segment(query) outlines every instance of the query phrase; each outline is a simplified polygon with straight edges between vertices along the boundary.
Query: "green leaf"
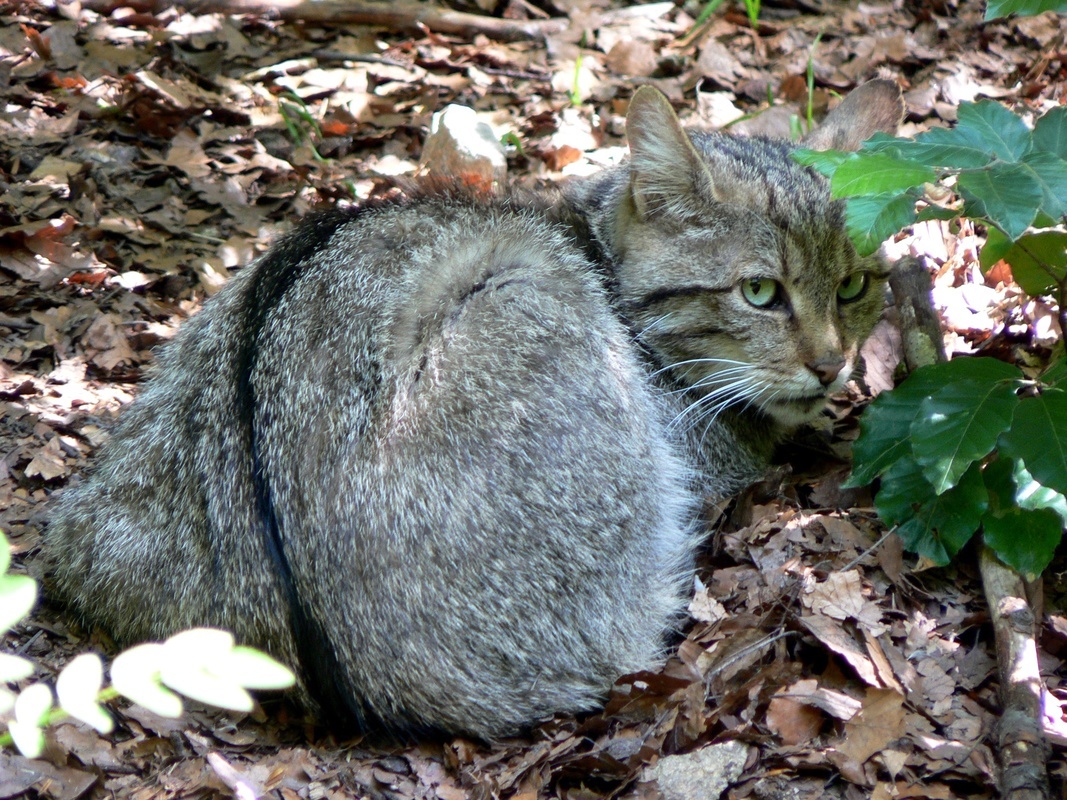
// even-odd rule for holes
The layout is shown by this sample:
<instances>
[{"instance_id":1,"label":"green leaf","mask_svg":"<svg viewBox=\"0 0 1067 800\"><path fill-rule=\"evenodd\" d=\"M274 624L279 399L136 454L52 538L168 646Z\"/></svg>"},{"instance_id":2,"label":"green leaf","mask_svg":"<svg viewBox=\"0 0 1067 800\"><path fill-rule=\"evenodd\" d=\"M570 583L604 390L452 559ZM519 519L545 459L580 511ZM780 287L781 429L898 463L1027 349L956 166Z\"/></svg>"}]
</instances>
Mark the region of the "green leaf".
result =
<instances>
[{"instance_id":1,"label":"green leaf","mask_svg":"<svg viewBox=\"0 0 1067 800\"><path fill-rule=\"evenodd\" d=\"M988 0L987 10L985 16L986 21L1015 14L1031 16L1039 14L1049 10L1061 13L1067 12L1067 3L1062 0Z\"/></svg>"},{"instance_id":2,"label":"green leaf","mask_svg":"<svg viewBox=\"0 0 1067 800\"><path fill-rule=\"evenodd\" d=\"M958 122L955 131L969 142L982 141L989 152L993 153L999 160L1006 162L1018 161L1032 149L1032 133L1020 117L999 103L987 100L976 103L961 103L958 110Z\"/></svg>"},{"instance_id":3,"label":"green leaf","mask_svg":"<svg viewBox=\"0 0 1067 800\"><path fill-rule=\"evenodd\" d=\"M164 645L157 643L148 643L128 649L115 658L110 669L112 685L119 693L150 710L164 717L175 718L181 716L183 709L181 698L160 684L160 676L166 656Z\"/></svg>"},{"instance_id":4,"label":"green leaf","mask_svg":"<svg viewBox=\"0 0 1067 800\"><path fill-rule=\"evenodd\" d=\"M1016 410L1011 429L1001 436L1000 449L1004 454L1021 460L1028 471L1040 484L1060 493L1067 494L1067 393L1059 389L1048 389L1039 395L1021 400Z\"/></svg>"},{"instance_id":5,"label":"green leaf","mask_svg":"<svg viewBox=\"0 0 1067 800\"><path fill-rule=\"evenodd\" d=\"M34 666L32 662L21 657L5 653L0 653L0 684L21 680L32 675L34 671Z\"/></svg>"},{"instance_id":6,"label":"green leaf","mask_svg":"<svg viewBox=\"0 0 1067 800\"><path fill-rule=\"evenodd\" d=\"M249 689L270 690L285 689L295 684L295 676L292 671L268 655L253 648L238 646L233 648L225 667L226 673L242 686Z\"/></svg>"},{"instance_id":7,"label":"green leaf","mask_svg":"<svg viewBox=\"0 0 1067 800\"><path fill-rule=\"evenodd\" d=\"M1022 379L1023 374L1016 366L990 358L959 358L945 363L926 366L915 371L895 389L880 394L865 411L861 418L861 434L853 449L854 469L846 485L856 487L865 485L902 458L912 459L911 427L925 399L941 390L947 384L962 380L990 383Z\"/></svg>"},{"instance_id":8,"label":"green leaf","mask_svg":"<svg viewBox=\"0 0 1067 800\"><path fill-rule=\"evenodd\" d=\"M935 220L947 221L957 219L961 213L959 209L948 208L932 204L922 207L917 216L917 221L922 222L924 221Z\"/></svg>"},{"instance_id":9,"label":"green leaf","mask_svg":"<svg viewBox=\"0 0 1067 800\"><path fill-rule=\"evenodd\" d=\"M1064 525L1067 525L1067 499L1065 495L1048 488L1037 482L1021 462L1015 459L1005 459L1014 465L1013 482L1016 488L1014 500L1020 508L1031 510L1046 509L1052 510L1059 516Z\"/></svg>"},{"instance_id":10,"label":"green leaf","mask_svg":"<svg viewBox=\"0 0 1067 800\"><path fill-rule=\"evenodd\" d=\"M1067 212L1067 161L1060 157L1049 153L1037 152L1027 154L1022 161L1025 168L1030 170L1033 178L1041 187L1044 194L1040 210L1053 219L1060 220Z\"/></svg>"},{"instance_id":11,"label":"green leaf","mask_svg":"<svg viewBox=\"0 0 1067 800\"><path fill-rule=\"evenodd\" d=\"M793 159L803 165L810 166L826 177L832 177L839 165L853 154L847 152L832 150L819 151L802 148L798 148L792 152Z\"/></svg>"},{"instance_id":12,"label":"green leaf","mask_svg":"<svg viewBox=\"0 0 1067 800\"><path fill-rule=\"evenodd\" d=\"M999 456L986 465L983 471L983 478L989 497L989 504L986 514L995 513L1016 506L1015 498L1017 491L1014 475L1015 467L1020 463L1016 459Z\"/></svg>"},{"instance_id":13,"label":"green leaf","mask_svg":"<svg viewBox=\"0 0 1067 800\"><path fill-rule=\"evenodd\" d=\"M869 195L897 194L913 187L937 180L937 175L932 168L915 162L896 158L888 154L876 153L854 153L840 163L833 175L831 186L832 195L836 198Z\"/></svg>"},{"instance_id":14,"label":"green leaf","mask_svg":"<svg viewBox=\"0 0 1067 800\"><path fill-rule=\"evenodd\" d=\"M988 382L969 379L950 382L922 401L919 412L910 427L912 444L916 460L938 495L955 485L973 463L983 458L993 450L1000 435L1011 426L1014 411L1019 402L1012 382Z\"/></svg>"},{"instance_id":15,"label":"green leaf","mask_svg":"<svg viewBox=\"0 0 1067 800\"><path fill-rule=\"evenodd\" d=\"M990 504L982 520L985 541L1005 563L1032 578L1040 574L1047 566L1061 538L1064 520L1067 515L1067 500L1059 494L1040 486L1016 459L1000 457L986 467L983 476L990 498Z\"/></svg>"},{"instance_id":16,"label":"green leaf","mask_svg":"<svg viewBox=\"0 0 1067 800\"><path fill-rule=\"evenodd\" d=\"M1024 235L1016 242L1012 242L996 229L989 229L987 243L981 253L981 263L984 270L988 270L999 260L1003 259L1010 264L1013 276L1021 288L1033 297L1049 294L1067 274L1067 232L1047 231Z\"/></svg>"},{"instance_id":17,"label":"green leaf","mask_svg":"<svg viewBox=\"0 0 1067 800\"><path fill-rule=\"evenodd\" d=\"M19 575L0 575L0 633L10 630L14 625L29 613L35 602L37 595L37 584L31 577ZM0 548L5 549L1 544Z\"/></svg>"},{"instance_id":18,"label":"green leaf","mask_svg":"<svg viewBox=\"0 0 1067 800\"><path fill-rule=\"evenodd\" d=\"M1029 510L1020 508L1013 508L996 515L987 514L983 517L982 522L984 540L1004 563L1020 572L1029 580L1035 580L1050 563L1063 536L1063 524L1059 516L1050 509Z\"/></svg>"},{"instance_id":19,"label":"green leaf","mask_svg":"<svg viewBox=\"0 0 1067 800\"><path fill-rule=\"evenodd\" d=\"M103 668L100 658L94 654L82 654L70 662L61 672L56 683L56 692L61 708L75 718L89 725L101 733L109 733L113 728L113 721L97 701L103 683Z\"/></svg>"},{"instance_id":20,"label":"green leaf","mask_svg":"<svg viewBox=\"0 0 1067 800\"><path fill-rule=\"evenodd\" d=\"M1041 382L1049 386L1055 387L1059 387L1062 382L1067 381L1067 359L1064 352L1062 340L1057 350L1058 350L1051 362L1040 377Z\"/></svg>"},{"instance_id":21,"label":"green leaf","mask_svg":"<svg viewBox=\"0 0 1067 800\"><path fill-rule=\"evenodd\" d=\"M1037 120L1032 135L1034 151L1052 154L1062 159L1067 159L1067 106L1060 105L1050 110ZM1063 2L1066 7L1067 2Z\"/></svg>"},{"instance_id":22,"label":"green leaf","mask_svg":"<svg viewBox=\"0 0 1067 800\"><path fill-rule=\"evenodd\" d=\"M846 224L850 237L861 255L869 255L877 251L883 241L897 233L915 220L915 198L908 194L894 195L893 194L855 197L849 199L846 209Z\"/></svg>"},{"instance_id":23,"label":"green leaf","mask_svg":"<svg viewBox=\"0 0 1067 800\"><path fill-rule=\"evenodd\" d=\"M251 711L255 703L227 667L234 645L233 635L225 631L206 628L199 628L181 632L171 637L164 643L165 653L161 674L163 683L189 697L214 706L240 711Z\"/></svg>"},{"instance_id":24,"label":"green leaf","mask_svg":"<svg viewBox=\"0 0 1067 800\"><path fill-rule=\"evenodd\" d=\"M912 460L910 433L911 424L917 415L924 395L912 381L914 375L893 391L882 392L867 408L860 418L861 433L853 448L853 471L844 485L848 488L864 486L902 459Z\"/></svg>"},{"instance_id":25,"label":"green leaf","mask_svg":"<svg viewBox=\"0 0 1067 800\"><path fill-rule=\"evenodd\" d=\"M866 141L861 150L891 154L899 158L937 168L960 169L980 168L990 163L993 157L987 145L975 131L943 128L935 128L918 136L913 140L903 139L882 134L877 134Z\"/></svg>"},{"instance_id":26,"label":"green leaf","mask_svg":"<svg viewBox=\"0 0 1067 800\"><path fill-rule=\"evenodd\" d=\"M1005 255L1013 248L1014 242L1003 234L1000 230L994 227L990 227L987 232L987 240L980 253L979 260L983 273L987 272L999 262L1004 259Z\"/></svg>"},{"instance_id":27,"label":"green leaf","mask_svg":"<svg viewBox=\"0 0 1067 800\"><path fill-rule=\"evenodd\" d=\"M1012 239L1018 239L1034 220L1044 198L1043 187L1034 176L1032 170L1021 164L995 163L984 169L959 174L957 188L965 200L967 215L973 217L983 217L999 227Z\"/></svg>"},{"instance_id":28,"label":"green leaf","mask_svg":"<svg viewBox=\"0 0 1067 800\"><path fill-rule=\"evenodd\" d=\"M898 525L897 533L902 539L906 548L939 565L945 565L977 530L988 504L988 496L979 466L974 464L953 488L938 496L925 477L921 467L911 459L902 459L886 472L875 502L879 514L887 523Z\"/></svg>"},{"instance_id":29,"label":"green leaf","mask_svg":"<svg viewBox=\"0 0 1067 800\"><path fill-rule=\"evenodd\" d=\"M921 468L909 455L896 460L884 474L881 487L875 499L875 504L879 515L887 524L902 524L914 518L924 505L937 499L936 493L924 475Z\"/></svg>"},{"instance_id":30,"label":"green leaf","mask_svg":"<svg viewBox=\"0 0 1067 800\"><path fill-rule=\"evenodd\" d=\"M16 746L25 757L36 758L44 749L44 740L43 727L45 718L52 706L52 693L47 685L36 682L18 694L14 704L15 719L9 723L8 730Z\"/></svg>"}]
</instances>

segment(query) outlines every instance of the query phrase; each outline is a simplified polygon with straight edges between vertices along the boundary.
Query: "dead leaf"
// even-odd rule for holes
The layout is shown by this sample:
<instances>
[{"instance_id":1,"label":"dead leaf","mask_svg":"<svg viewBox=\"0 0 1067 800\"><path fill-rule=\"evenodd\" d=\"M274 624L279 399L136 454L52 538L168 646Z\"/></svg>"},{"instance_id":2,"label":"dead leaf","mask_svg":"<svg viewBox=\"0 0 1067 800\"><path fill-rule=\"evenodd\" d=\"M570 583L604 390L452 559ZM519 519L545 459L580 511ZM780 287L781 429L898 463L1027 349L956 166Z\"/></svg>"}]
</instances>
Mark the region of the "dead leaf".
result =
<instances>
[{"instance_id":1,"label":"dead leaf","mask_svg":"<svg viewBox=\"0 0 1067 800\"><path fill-rule=\"evenodd\" d=\"M844 741L838 745L838 750L853 761L861 764L904 735L905 731L904 721L903 696L893 690L872 688L867 690L862 708L858 714L845 725Z\"/></svg>"},{"instance_id":2,"label":"dead leaf","mask_svg":"<svg viewBox=\"0 0 1067 800\"><path fill-rule=\"evenodd\" d=\"M85 168L85 164L65 160L51 155L45 157L30 174L30 180L42 180L48 178L54 179L55 183L66 184L72 176L77 174Z\"/></svg>"},{"instance_id":3,"label":"dead leaf","mask_svg":"<svg viewBox=\"0 0 1067 800\"><path fill-rule=\"evenodd\" d=\"M800 622L833 652L841 656L870 687L881 687L875 668L867 655L859 646L854 639L840 624L829 617L816 615L803 617Z\"/></svg>"},{"instance_id":4,"label":"dead leaf","mask_svg":"<svg viewBox=\"0 0 1067 800\"><path fill-rule=\"evenodd\" d=\"M779 736L785 745L794 746L806 744L818 736L825 721L823 714L811 704L795 699L803 691L798 683L779 690L769 703L765 718L768 729ZM803 684L814 684L814 681L802 681Z\"/></svg>"},{"instance_id":5,"label":"dead leaf","mask_svg":"<svg viewBox=\"0 0 1067 800\"><path fill-rule=\"evenodd\" d=\"M880 620L882 611L875 604L864 597L862 579L858 570L850 570L846 572L834 572L829 574L824 582L807 582L803 599L804 604L816 612L838 620L852 619L875 636L880 636L886 629Z\"/></svg>"},{"instance_id":6,"label":"dead leaf","mask_svg":"<svg viewBox=\"0 0 1067 800\"><path fill-rule=\"evenodd\" d=\"M69 468L66 463L61 448L60 436L52 436L46 445L39 449L25 469L25 474L30 477L39 477L47 481L63 476L69 472Z\"/></svg>"},{"instance_id":7,"label":"dead leaf","mask_svg":"<svg viewBox=\"0 0 1067 800\"><path fill-rule=\"evenodd\" d=\"M38 759L29 759L9 752L5 749L0 749L0 797L9 798L35 791L52 800L75 800L90 789L97 781L97 776L91 773L69 768L58 768L45 761Z\"/></svg>"},{"instance_id":8,"label":"dead leaf","mask_svg":"<svg viewBox=\"0 0 1067 800\"><path fill-rule=\"evenodd\" d=\"M90 356L90 360L108 373L121 364L133 364L137 357L127 342L125 334L116 324L115 317L109 314L100 314L84 334L83 341Z\"/></svg>"}]
</instances>

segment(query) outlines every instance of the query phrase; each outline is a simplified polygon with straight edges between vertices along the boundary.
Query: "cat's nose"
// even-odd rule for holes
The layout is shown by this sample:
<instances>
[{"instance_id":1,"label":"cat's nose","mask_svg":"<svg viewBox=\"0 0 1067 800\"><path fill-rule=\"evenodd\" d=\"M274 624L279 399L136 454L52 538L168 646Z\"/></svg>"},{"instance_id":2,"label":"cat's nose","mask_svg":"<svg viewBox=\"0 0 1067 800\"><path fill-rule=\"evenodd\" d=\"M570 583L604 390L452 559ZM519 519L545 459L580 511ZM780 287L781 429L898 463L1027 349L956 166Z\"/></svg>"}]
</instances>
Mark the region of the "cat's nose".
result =
<instances>
[{"instance_id":1,"label":"cat's nose","mask_svg":"<svg viewBox=\"0 0 1067 800\"><path fill-rule=\"evenodd\" d=\"M807 365L817 376L820 382L823 386L827 386L833 382L838 376L845 365L845 360L840 358L826 358L807 363Z\"/></svg>"}]
</instances>

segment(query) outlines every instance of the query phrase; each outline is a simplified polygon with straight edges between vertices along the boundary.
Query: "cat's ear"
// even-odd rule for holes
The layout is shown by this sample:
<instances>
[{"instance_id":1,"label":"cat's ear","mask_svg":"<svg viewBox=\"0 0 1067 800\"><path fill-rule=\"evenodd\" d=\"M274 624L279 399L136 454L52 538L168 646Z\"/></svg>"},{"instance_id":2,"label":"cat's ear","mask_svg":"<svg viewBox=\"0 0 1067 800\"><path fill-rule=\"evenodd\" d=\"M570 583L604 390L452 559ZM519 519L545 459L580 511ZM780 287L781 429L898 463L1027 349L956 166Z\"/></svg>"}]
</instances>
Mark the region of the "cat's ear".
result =
<instances>
[{"instance_id":1,"label":"cat's ear","mask_svg":"<svg viewBox=\"0 0 1067 800\"><path fill-rule=\"evenodd\" d=\"M705 162L696 151L667 98L658 90L650 86L642 86L634 93L627 115L627 134L631 156L630 163L630 191L637 215L642 220L659 210L684 209L700 203L700 197L711 195L713 183Z\"/></svg>"},{"instance_id":2,"label":"cat's ear","mask_svg":"<svg viewBox=\"0 0 1067 800\"><path fill-rule=\"evenodd\" d=\"M863 141L878 132L895 133L903 119L905 108L900 88L894 81L879 79L867 82L854 90L831 112L819 126L801 141L804 147L815 150L825 150L830 149L852 151L857 150Z\"/></svg>"}]
</instances>

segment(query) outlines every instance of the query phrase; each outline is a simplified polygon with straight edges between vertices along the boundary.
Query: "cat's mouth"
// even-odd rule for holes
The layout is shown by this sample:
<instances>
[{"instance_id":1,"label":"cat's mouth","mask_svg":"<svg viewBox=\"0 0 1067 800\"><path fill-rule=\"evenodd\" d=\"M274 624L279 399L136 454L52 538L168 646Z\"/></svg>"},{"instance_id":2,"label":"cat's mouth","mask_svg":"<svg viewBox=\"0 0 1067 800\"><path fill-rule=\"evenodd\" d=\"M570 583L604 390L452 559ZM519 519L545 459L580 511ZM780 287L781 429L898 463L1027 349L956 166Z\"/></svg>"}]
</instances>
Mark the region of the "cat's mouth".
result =
<instances>
[{"instance_id":1,"label":"cat's mouth","mask_svg":"<svg viewBox=\"0 0 1067 800\"><path fill-rule=\"evenodd\" d=\"M813 394L797 397L781 398L768 405L767 411L780 423L789 426L798 426L810 421L820 413L825 404L827 399L825 394Z\"/></svg>"},{"instance_id":2,"label":"cat's mouth","mask_svg":"<svg viewBox=\"0 0 1067 800\"><path fill-rule=\"evenodd\" d=\"M793 404L799 406L811 406L811 405L825 402L826 398L825 394L820 393L793 398L786 398L777 402L788 404Z\"/></svg>"}]
</instances>

